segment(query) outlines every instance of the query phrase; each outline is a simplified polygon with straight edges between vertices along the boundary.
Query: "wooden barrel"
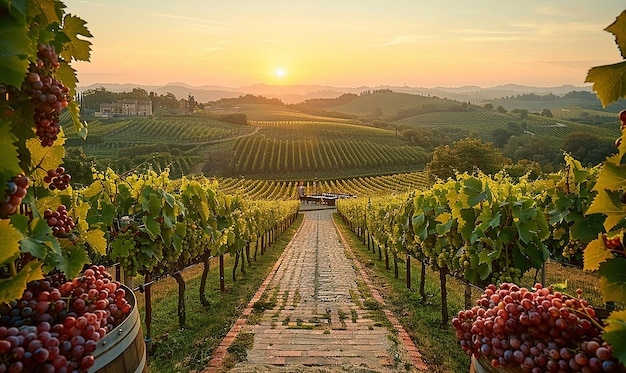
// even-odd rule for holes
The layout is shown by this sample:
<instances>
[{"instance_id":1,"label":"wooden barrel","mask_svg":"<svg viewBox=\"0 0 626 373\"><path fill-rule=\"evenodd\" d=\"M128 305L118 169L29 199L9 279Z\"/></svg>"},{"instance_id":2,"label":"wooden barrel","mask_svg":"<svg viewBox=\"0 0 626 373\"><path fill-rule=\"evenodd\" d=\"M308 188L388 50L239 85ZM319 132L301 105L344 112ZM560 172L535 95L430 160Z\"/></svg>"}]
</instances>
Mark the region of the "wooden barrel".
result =
<instances>
[{"instance_id":1,"label":"wooden barrel","mask_svg":"<svg viewBox=\"0 0 626 373\"><path fill-rule=\"evenodd\" d=\"M89 369L89 373L133 373L147 372L147 360L146 349L141 326L141 322L135 296L132 290L122 284L126 293L127 300L132 306L132 310L125 320L113 330L108 333L105 337L98 341L97 347L93 354L95 358L93 367Z\"/></svg>"}]
</instances>

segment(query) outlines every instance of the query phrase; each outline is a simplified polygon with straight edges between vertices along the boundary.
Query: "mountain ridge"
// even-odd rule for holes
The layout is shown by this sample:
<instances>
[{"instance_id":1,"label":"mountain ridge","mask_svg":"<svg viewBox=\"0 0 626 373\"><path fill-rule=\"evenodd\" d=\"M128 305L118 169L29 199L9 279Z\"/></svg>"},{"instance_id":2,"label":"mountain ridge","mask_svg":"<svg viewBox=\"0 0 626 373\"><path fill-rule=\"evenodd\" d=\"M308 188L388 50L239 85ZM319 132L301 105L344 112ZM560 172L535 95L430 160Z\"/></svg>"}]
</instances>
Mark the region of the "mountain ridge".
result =
<instances>
[{"instance_id":1,"label":"mountain ridge","mask_svg":"<svg viewBox=\"0 0 626 373\"><path fill-rule=\"evenodd\" d=\"M558 96L575 90L591 91L591 86L575 86L570 84L566 85L547 87L526 86L512 83L490 87L471 86L449 87L435 87L431 88L419 87L385 85L377 86L339 87L324 85L274 85L261 83L238 87L231 87L216 85L193 86L183 82L174 82L163 85L152 85L128 83L96 83L85 86L80 86L76 89L81 92L102 87L113 92L131 91L135 88L139 88L162 95L171 93L179 99L186 98L190 95L197 101L202 103L218 100L222 98L234 98L248 94L264 96L268 98L277 98L286 104L293 104L316 98L335 98L347 93L356 94L366 91L381 89L389 89L395 92L417 94L477 103L509 96L532 93L542 95L551 93Z\"/></svg>"}]
</instances>

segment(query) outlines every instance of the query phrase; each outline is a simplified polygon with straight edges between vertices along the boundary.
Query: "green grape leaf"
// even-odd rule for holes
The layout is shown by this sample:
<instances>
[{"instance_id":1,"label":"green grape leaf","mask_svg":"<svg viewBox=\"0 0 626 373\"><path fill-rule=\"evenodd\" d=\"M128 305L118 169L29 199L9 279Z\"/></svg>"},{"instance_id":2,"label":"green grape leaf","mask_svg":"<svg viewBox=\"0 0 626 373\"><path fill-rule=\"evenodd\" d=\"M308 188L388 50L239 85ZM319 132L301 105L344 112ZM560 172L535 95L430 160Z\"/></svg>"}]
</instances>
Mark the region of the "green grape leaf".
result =
<instances>
[{"instance_id":1,"label":"green grape leaf","mask_svg":"<svg viewBox=\"0 0 626 373\"><path fill-rule=\"evenodd\" d=\"M149 203L147 210L151 216L155 217L160 215L162 209L161 200L157 194L152 193L148 195Z\"/></svg>"},{"instance_id":2,"label":"green grape leaf","mask_svg":"<svg viewBox=\"0 0 626 373\"><path fill-rule=\"evenodd\" d=\"M118 239L114 239L111 244L111 257L119 260L121 258L127 258L130 256L130 252L134 251L134 241L128 239L124 240Z\"/></svg>"},{"instance_id":3,"label":"green grape leaf","mask_svg":"<svg viewBox=\"0 0 626 373\"><path fill-rule=\"evenodd\" d=\"M67 278L73 278L79 275L83 267L91 261L89 257L85 248L80 245L71 245L68 247L64 248L63 257L64 260L59 263L55 267L60 270L65 274Z\"/></svg>"},{"instance_id":4,"label":"green grape leaf","mask_svg":"<svg viewBox=\"0 0 626 373\"><path fill-rule=\"evenodd\" d=\"M607 215L604 225L605 230L609 231L619 223L626 217L626 208L621 204L620 200L621 192L612 192L605 190L599 190L598 193L585 213L587 215L599 213Z\"/></svg>"},{"instance_id":5,"label":"green grape leaf","mask_svg":"<svg viewBox=\"0 0 626 373\"><path fill-rule=\"evenodd\" d=\"M45 219L39 218L34 218L29 224L29 231L27 236L21 240L21 251L30 253L34 256L46 262L46 259L49 255L60 254L61 250L59 242L52 234L52 232Z\"/></svg>"},{"instance_id":6,"label":"green grape leaf","mask_svg":"<svg viewBox=\"0 0 626 373\"><path fill-rule=\"evenodd\" d=\"M91 49L91 42L80 38L77 36L89 37L93 37L93 36L86 27L86 22L78 17L68 14L63 18L63 27L62 32L69 38L70 42L64 44L63 49L60 54L66 61L71 61L72 59L85 61L89 61Z\"/></svg>"},{"instance_id":7,"label":"green grape leaf","mask_svg":"<svg viewBox=\"0 0 626 373\"><path fill-rule=\"evenodd\" d=\"M2 159L0 167L0 176L5 176L3 180L0 180L0 183L5 183L4 179L8 179L21 173L22 171L19 165L20 160L19 157L18 148L13 144L18 141L17 137L12 133L8 122L4 121L0 121L0 159ZM1 76L0 81L2 81Z\"/></svg>"},{"instance_id":8,"label":"green grape leaf","mask_svg":"<svg viewBox=\"0 0 626 373\"><path fill-rule=\"evenodd\" d=\"M616 42L623 58L626 58L626 11L623 11L616 19L613 23L605 28L605 31L609 32L615 35Z\"/></svg>"},{"instance_id":9,"label":"green grape leaf","mask_svg":"<svg viewBox=\"0 0 626 373\"><path fill-rule=\"evenodd\" d=\"M88 132L88 126L87 122L81 122L79 114L80 114L80 108L77 102L72 100L69 103L67 108L71 116L74 125L74 129L77 135L83 139L86 139Z\"/></svg>"},{"instance_id":10,"label":"green grape leaf","mask_svg":"<svg viewBox=\"0 0 626 373\"><path fill-rule=\"evenodd\" d=\"M2 250L0 250L0 264L6 264L10 261L15 260L19 256L20 250L19 242L22 238L22 234L10 224L10 220L6 219L0 219L0 242L2 242Z\"/></svg>"},{"instance_id":11,"label":"green grape leaf","mask_svg":"<svg viewBox=\"0 0 626 373\"><path fill-rule=\"evenodd\" d=\"M17 299L22 295L27 283L44 278L44 276L41 267L41 262L35 260L30 262L21 268L21 269L16 275L6 279L0 279L0 303L7 302Z\"/></svg>"},{"instance_id":12,"label":"green grape leaf","mask_svg":"<svg viewBox=\"0 0 626 373\"><path fill-rule=\"evenodd\" d=\"M613 356L618 358L621 363L626 362L626 309L621 311L613 311L605 321L607 325L603 334L602 338L611 345Z\"/></svg>"},{"instance_id":13,"label":"green grape leaf","mask_svg":"<svg viewBox=\"0 0 626 373\"><path fill-rule=\"evenodd\" d=\"M98 229L92 229L83 235L83 237L88 244L98 253L102 255L106 255L107 241L104 235L105 235L103 231Z\"/></svg>"},{"instance_id":14,"label":"green grape leaf","mask_svg":"<svg viewBox=\"0 0 626 373\"><path fill-rule=\"evenodd\" d=\"M600 286L604 301L609 301L624 302L626 299L626 271L623 270L626 268L626 259L622 258L612 258L600 264L597 274L601 277L600 282Z\"/></svg>"},{"instance_id":15,"label":"green grape leaf","mask_svg":"<svg viewBox=\"0 0 626 373\"><path fill-rule=\"evenodd\" d=\"M66 61L61 61L58 70L54 73L57 79L63 82L63 85L70 89L69 97L75 97L76 82L77 84L76 72Z\"/></svg>"},{"instance_id":16,"label":"green grape leaf","mask_svg":"<svg viewBox=\"0 0 626 373\"><path fill-rule=\"evenodd\" d=\"M479 264L477 267L477 272L481 280L485 280L491 273L491 262L483 264Z\"/></svg>"},{"instance_id":17,"label":"green grape leaf","mask_svg":"<svg viewBox=\"0 0 626 373\"><path fill-rule=\"evenodd\" d=\"M19 17L19 21L22 23L25 23L28 10L28 0L14 0L10 3L9 7L10 6L9 10L11 15L15 18Z\"/></svg>"},{"instance_id":18,"label":"green grape leaf","mask_svg":"<svg viewBox=\"0 0 626 373\"><path fill-rule=\"evenodd\" d=\"M601 263L602 263L609 259L613 258L611 251L605 247L601 232L597 238L589 243L584 250L583 255L584 261L584 265L583 269L586 271L594 271L598 269Z\"/></svg>"},{"instance_id":19,"label":"green grape leaf","mask_svg":"<svg viewBox=\"0 0 626 373\"><path fill-rule=\"evenodd\" d=\"M31 41L28 35L28 29L22 24L8 17L3 17L0 23L0 40L3 40L0 44L0 66L3 66L0 70L0 81L9 85L20 87L28 70L29 64L29 58L33 56L34 52Z\"/></svg>"},{"instance_id":20,"label":"green grape leaf","mask_svg":"<svg viewBox=\"0 0 626 373\"><path fill-rule=\"evenodd\" d=\"M605 189L610 190L619 190L622 186L626 185L626 165L620 165L621 157L619 154L614 154L606 160L603 167L598 175L596 184L593 189L596 190L601 190Z\"/></svg>"},{"instance_id":21,"label":"green grape leaf","mask_svg":"<svg viewBox=\"0 0 626 373\"><path fill-rule=\"evenodd\" d=\"M157 237L161 235L161 228L159 223L155 220L154 219L147 216L144 216L142 219L144 226L139 228L141 231L148 234L149 235L151 240L155 240Z\"/></svg>"},{"instance_id":22,"label":"green grape leaf","mask_svg":"<svg viewBox=\"0 0 626 373\"><path fill-rule=\"evenodd\" d=\"M621 98L626 96L626 60L620 63L609 65L597 66L590 69L585 80L586 83L593 83L592 89L595 91L603 106L605 108L611 103L616 101Z\"/></svg>"}]
</instances>

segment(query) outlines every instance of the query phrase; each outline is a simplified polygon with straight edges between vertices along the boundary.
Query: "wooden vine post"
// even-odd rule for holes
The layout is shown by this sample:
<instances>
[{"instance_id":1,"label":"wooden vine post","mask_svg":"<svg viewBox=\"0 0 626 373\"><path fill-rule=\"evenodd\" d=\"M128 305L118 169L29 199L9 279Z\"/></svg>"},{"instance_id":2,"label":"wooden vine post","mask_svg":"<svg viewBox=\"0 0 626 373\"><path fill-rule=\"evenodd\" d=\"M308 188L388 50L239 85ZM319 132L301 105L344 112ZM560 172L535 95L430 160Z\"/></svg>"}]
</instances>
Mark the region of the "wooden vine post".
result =
<instances>
[{"instance_id":1,"label":"wooden vine post","mask_svg":"<svg viewBox=\"0 0 626 373\"><path fill-rule=\"evenodd\" d=\"M185 299L185 295L186 285L184 280L180 272L175 272L172 276L178 284L178 311L177 311L179 323L179 328L186 328L186 318Z\"/></svg>"}]
</instances>

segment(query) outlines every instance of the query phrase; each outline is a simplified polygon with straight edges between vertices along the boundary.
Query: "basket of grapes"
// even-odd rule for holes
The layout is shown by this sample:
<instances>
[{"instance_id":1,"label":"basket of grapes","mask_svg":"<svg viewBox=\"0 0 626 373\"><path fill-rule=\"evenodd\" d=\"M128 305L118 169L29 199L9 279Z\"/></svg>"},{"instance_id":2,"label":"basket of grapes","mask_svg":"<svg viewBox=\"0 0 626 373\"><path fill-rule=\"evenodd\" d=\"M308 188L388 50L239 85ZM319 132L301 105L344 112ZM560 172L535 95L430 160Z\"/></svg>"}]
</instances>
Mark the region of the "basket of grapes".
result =
<instances>
[{"instance_id":1,"label":"basket of grapes","mask_svg":"<svg viewBox=\"0 0 626 373\"><path fill-rule=\"evenodd\" d=\"M601 339L603 328L601 321L596 317L594 309L581 296L581 291L577 290L577 296L573 297L537 284L530 290L510 283L503 283L498 287L490 284L472 309L460 311L452 321L460 345L463 351L472 356L472 371L480 372L626 372L625 368L612 355L610 346Z\"/></svg>"},{"instance_id":2,"label":"basket of grapes","mask_svg":"<svg viewBox=\"0 0 626 373\"><path fill-rule=\"evenodd\" d=\"M0 372L77 372L100 371L98 367L105 365L98 356L105 354L112 336L130 327L125 326L130 315L137 312L132 291L113 279L103 266L92 266L83 272L83 276L68 280L61 274L50 275L41 280L30 282L20 299L0 304Z\"/></svg>"}]
</instances>

